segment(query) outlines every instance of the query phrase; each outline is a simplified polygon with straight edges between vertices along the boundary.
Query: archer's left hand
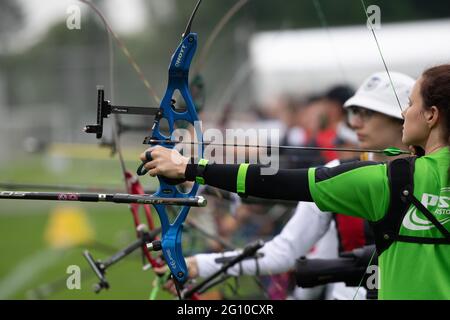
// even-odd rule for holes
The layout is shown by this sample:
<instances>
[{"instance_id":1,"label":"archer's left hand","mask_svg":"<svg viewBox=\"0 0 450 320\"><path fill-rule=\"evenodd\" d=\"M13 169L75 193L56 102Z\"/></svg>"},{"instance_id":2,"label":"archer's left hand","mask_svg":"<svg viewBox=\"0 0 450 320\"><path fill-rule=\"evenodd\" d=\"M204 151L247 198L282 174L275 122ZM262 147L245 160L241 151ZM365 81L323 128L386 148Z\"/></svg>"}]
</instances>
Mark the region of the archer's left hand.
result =
<instances>
[{"instance_id":1,"label":"archer's left hand","mask_svg":"<svg viewBox=\"0 0 450 320\"><path fill-rule=\"evenodd\" d=\"M184 179L185 177L184 172L185 174L186 167L189 161L189 158L182 156L177 150L173 149L166 148L161 146L156 146L148 149L139 156L142 161L147 161L146 153L150 152L152 160L145 164L144 167L149 171L149 175L153 177L158 176L163 176L167 178L174 179Z\"/></svg>"}]
</instances>

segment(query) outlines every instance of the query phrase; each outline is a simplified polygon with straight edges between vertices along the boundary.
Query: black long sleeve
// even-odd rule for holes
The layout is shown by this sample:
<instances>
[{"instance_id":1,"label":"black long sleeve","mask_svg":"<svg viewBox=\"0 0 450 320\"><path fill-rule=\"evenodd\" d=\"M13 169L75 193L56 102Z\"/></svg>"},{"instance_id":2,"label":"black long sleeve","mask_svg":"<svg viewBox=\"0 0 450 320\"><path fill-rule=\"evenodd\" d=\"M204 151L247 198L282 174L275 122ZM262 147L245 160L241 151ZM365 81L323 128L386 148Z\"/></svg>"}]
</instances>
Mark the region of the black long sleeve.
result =
<instances>
[{"instance_id":1,"label":"black long sleeve","mask_svg":"<svg viewBox=\"0 0 450 320\"><path fill-rule=\"evenodd\" d=\"M313 202L310 192L308 181L308 169L297 169L279 170L275 175L261 175L261 165L249 165L246 177L246 196L251 196L269 199L304 201ZM237 192L237 180L239 165L208 164L204 171L203 176L205 184L235 193ZM194 181L197 175L197 164L188 164L185 173L186 180Z\"/></svg>"}]
</instances>

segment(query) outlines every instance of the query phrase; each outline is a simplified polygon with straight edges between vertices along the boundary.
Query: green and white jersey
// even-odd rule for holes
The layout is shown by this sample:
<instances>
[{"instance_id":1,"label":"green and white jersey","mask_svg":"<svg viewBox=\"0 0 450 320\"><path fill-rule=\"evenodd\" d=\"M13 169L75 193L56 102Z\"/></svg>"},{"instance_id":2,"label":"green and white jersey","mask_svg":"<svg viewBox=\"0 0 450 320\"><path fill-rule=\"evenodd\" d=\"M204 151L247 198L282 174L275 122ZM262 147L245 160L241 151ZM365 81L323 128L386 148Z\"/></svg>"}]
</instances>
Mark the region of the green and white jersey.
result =
<instances>
[{"instance_id":1,"label":"green and white jersey","mask_svg":"<svg viewBox=\"0 0 450 320\"><path fill-rule=\"evenodd\" d=\"M395 242L379 256L379 299L450 299L450 245L424 244L400 242ZM390 200L390 185L388 179L386 164L368 164L357 167L344 166L334 171L328 171L322 168L316 168L309 169L309 188L314 201L322 211L344 212L349 215L363 218L373 222L381 220L389 210ZM449 148L444 148L434 153L417 159L415 163L414 182L414 195L436 218L446 229L450 231L450 191L449 178L450 152ZM442 234L421 212L411 205L403 220L400 231L400 235L431 238L443 238Z\"/></svg>"}]
</instances>

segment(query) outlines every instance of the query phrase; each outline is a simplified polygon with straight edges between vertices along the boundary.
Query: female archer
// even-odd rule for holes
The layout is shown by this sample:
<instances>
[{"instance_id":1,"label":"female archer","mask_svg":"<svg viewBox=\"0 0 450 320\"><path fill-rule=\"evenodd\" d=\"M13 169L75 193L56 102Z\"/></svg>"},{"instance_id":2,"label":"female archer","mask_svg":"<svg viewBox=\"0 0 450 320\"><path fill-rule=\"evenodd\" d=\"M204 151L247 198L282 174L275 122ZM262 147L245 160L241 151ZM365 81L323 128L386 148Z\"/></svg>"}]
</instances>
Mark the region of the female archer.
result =
<instances>
[{"instance_id":1,"label":"female archer","mask_svg":"<svg viewBox=\"0 0 450 320\"><path fill-rule=\"evenodd\" d=\"M449 202L450 198L449 176L450 166L450 65L442 65L425 71L414 86L407 109L403 113L404 121L402 141L406 145L420 146L425 152L425 156L419 158L413 157L398 159L389 163L377 162L359 162L344 164L331 168L318 168L287 170L279 170L275 175L261 175L261 166L247 164L233 165L209 164L206 159L190 165L189 160L175 151L160 147L153 147L141 155L141 161L147 161L151 152L151 160L145 166L151 176L161 175L170 178L182 178L190 181L203 180L206 184L240 194L266 198L315 202L322 211L340 212L370 221L374 230L379 260L379 299L450 299L450 222Z\"/></svg>"}]
</instances>

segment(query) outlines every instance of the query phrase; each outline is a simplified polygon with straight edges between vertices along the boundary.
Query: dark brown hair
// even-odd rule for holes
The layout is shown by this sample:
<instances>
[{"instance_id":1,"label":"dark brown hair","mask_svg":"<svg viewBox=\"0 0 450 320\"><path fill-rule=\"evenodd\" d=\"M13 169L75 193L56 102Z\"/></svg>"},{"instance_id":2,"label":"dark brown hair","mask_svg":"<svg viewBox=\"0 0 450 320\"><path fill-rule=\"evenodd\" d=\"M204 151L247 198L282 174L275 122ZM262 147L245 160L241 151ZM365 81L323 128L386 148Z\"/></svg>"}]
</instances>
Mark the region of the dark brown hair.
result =
<instances>
[{"instance_id":1,"label":"dark brown hair","mask_svg":"<svg viewBox=\"0 0 450 320\"><path fill-rule=\"evenodd\" d=\"M437 107L443 116L442 121L445 127L445 132L448 144L450 147L450 64L446 64L438 66L425 70L422 76L421 93L424 103L424 108L428 109L433 106ZM449 172L450 174L450 167Z\"/></svg>"}]
</instances>

